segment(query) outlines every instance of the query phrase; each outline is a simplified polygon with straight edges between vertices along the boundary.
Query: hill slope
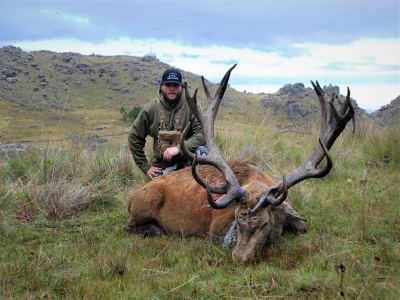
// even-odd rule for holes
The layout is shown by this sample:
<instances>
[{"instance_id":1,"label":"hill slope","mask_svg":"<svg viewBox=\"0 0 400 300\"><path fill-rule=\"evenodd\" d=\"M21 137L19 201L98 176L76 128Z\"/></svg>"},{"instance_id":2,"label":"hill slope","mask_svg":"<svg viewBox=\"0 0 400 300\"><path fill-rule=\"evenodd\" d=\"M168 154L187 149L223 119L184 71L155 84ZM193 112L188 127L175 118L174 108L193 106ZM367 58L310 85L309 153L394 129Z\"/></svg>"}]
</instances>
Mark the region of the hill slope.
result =
<instances>
[{"instance_id":1,"label":"hill slope","mask_svg":"<svg viewBox=\"0 0 400 300\"><path fill-rule=\"evenodd\" d=\"M2 142L29 140L44 140L88 137L95 135L109 136L118 134L125 135L131 124L122 123L120 112L121 106L128 110L136 106L142 106L156 95L161 75L165 69L171 67L152 56L137 57L125 56L82 55L77 53L59 53L48 51L25 52L13 46L0 48L0 120L0 136ZM218 116L218 122L226 122L223 124L254 122L268 126L305 130L319 118L319 104L314 91L300 83L285 85L275 94L253 94L239 92L232 88L227 88ZM202 87L200 75L181 70L184 81L188 82L189 92L193 93L197 87L200 106L206 107L205 95ZM335 93L339 99L344 99L337 87L329 86L323 88L329 93ZM353 101L358 114L362 119L370 117ZM219 86L206 80L212 94Z\"/></svg>"},{"instance_id":2,"label":"hill slope","mask_svg":"<svg viewBox=\"0 0 400 300\"><path fill-rule=\"evenodd\" d=\"M388 127L392 127L396 126L400 127L400 97L399 95L396 99L392 100L390 104L383 106L378 110L374 112L371 114L377 121L380 125Z\"/></svg>"}]
</instances>

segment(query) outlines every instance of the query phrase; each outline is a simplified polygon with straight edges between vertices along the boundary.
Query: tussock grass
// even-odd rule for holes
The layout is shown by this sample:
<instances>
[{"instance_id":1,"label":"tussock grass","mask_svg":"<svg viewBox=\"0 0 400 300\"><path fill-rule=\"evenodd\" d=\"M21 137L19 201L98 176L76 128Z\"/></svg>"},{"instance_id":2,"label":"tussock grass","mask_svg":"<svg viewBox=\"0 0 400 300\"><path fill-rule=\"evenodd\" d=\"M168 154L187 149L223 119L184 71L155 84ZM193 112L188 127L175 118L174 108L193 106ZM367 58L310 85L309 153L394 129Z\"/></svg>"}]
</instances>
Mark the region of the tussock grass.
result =
<instances>
[{"instance_id":1,"label":"tussock grass","mask_svg":"<svg viewBox=\"0 0 400 300\"><path fill-rule=\"evenodd\" d=\"M68 150L45 148L32 148L28 153L5 158L2 167L1 177L3 184L12 187L11 191L3 187L4 198L15 207L16 218L21 221L28 222L34 221L43 222L47 220L62 220L72 216L76 216L87 210L98 210L111 209L120 200L116 197L137 175L134 171L129 157L123 152L113 152L102 150L92 151L78 147Z\"/></svg>"},{"instance_id":2,"label":"tussock grass","mask_svg":"<svg viewBox=\"0 0 400 300\"><path fill-rule=\"evenodd\" d=\"M400 149L400 132L397 130L378 130L370 125L366 127L363 134L364 142L362 146L362 150L364 154L365 160L365 164L368 166L387 166L393 168L398 168L400 163L400 152L396 149Z\"/></svg>"},{"instance_id":3,"label":"tussock grass","mask_svg":"<svg viewBox=\"0 0 400 300\"><path fill-rule=\"evenodd\" d=\"M290 200L299 213L308 220L308 233L301 235L286 235L271 249L259 251L255 261L248 264L231 261L231 251L223 249L220 243L206 239L169 236L150 238L127 234L123 229L128 216L126 211L129 194L148 180L135 165L126 147L91 150L78 146L62 150L55 146L29 151L28 155L3 158L0 165L0 244L2 251L0 258L0 299L265 299L396 299L400 293L400 257L399 154L400 129L384 130L365 123L353 134L346 131L330 150L335 166L325 179L311 179L292 188L289 193ZM318 130L312 127L305 135L280 131L269 126L246 124L232 128L221 126L217 131L217 140L227 158L243 160L259 167L277 179L292 171L311 154L317 142Z\"/></svg>"}]
</instances>

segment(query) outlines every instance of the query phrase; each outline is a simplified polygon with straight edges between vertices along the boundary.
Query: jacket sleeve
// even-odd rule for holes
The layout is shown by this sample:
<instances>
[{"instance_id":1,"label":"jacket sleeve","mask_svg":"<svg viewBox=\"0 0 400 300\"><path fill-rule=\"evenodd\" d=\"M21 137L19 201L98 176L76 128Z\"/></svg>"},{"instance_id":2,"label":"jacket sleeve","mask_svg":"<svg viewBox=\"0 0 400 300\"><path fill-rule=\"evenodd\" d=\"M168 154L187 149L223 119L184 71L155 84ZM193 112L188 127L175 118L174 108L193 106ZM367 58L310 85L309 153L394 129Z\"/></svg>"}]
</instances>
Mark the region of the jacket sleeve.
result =
<instances>
[{"instance_id":1,"label":"jacket sleeve","mask_svg":"<svg viewBox=\"0 0 400 300\"><path fill-rule=\"evenodd\" d=\"M149 122L145 108L140 112L133 125L129 134L128 139L129 148L135 163L141 170L145 175L151 167L151 165L147 159L145 154L144 149L146 142L146 138L149 132L148 127Z\"/></svg>"}]
</instances>

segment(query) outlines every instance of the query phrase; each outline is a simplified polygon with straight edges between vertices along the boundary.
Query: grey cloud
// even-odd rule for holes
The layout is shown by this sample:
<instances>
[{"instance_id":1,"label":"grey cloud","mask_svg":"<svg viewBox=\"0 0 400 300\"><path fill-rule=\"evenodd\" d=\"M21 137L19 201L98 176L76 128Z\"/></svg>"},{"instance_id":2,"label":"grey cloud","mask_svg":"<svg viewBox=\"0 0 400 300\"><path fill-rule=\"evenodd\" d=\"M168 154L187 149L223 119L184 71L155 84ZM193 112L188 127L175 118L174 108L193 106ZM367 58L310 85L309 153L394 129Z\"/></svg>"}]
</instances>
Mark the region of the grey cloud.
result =
<instances>
[{"instance_id":1,"label":"grey cloud","mask_svg":"<svg viewBox=\"0 0 400 300\"><path fill-rule=\"evenodd\" d=\"M185 58L191 58L193 59L201 57L201 55L191 54L186 53L182 53L181 55L180 53L180 57Z\"/></svg>"},{"instance_id":2,"label":"grey cloud","mask_svg":"<svg viewBox=\"0 0 400 300\"><path fill-rule=\"evenodd\" d=\"M233 65L239 62L236 60L213 60L209 62L212 64L216 64L229 65Z\"/></svg>"},{"instance_id":3,"label":"grey cloud","mask_svg":"<svg viewBox=\"0 0 400 300\"><path fill-rule=\"evenodd\" d=\"M31 0L29 1L2 1L0 13L0 43L17 40L34 40L58 38L71 38L96 43L109 39L117 39L121 36L144 39L148 38L177 40L196 46L222 45L241 48L248 47L261 49L282 48L292 43L313 42L334 44L347 43L363 37L399 38L399 12L397 0L362 1L357 0L349 1L336 0L322 1L259 0L239 1L214 1L210 2L206 1L178 1L173 2L145 0L125 1L63 0L41 1ZM65 15L88 18L89 23L84 23L64 18Z\"/></svg>"}]
</instances>

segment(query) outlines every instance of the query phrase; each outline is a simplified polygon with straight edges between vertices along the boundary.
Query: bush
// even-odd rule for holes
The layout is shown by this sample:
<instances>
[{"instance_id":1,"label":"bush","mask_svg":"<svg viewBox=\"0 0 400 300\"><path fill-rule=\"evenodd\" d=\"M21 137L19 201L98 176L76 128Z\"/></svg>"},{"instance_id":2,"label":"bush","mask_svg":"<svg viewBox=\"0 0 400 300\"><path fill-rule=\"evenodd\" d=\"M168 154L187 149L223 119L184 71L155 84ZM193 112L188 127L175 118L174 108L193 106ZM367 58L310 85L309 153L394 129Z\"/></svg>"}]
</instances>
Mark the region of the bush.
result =
<instances>
[{"instance_id":1,"label":"bush","mask_svg":"<svg viewBox=\"0 0 400 300\"><path fill-rule=\"evenodd\" d=\"M123 121L125 122L128 118L132 121L134 121L137 117L142 109L141 106L135 106L133 109L128 112L122 107L121 106L120 112L122 115Z\"/></svg>"}]
</instances>

